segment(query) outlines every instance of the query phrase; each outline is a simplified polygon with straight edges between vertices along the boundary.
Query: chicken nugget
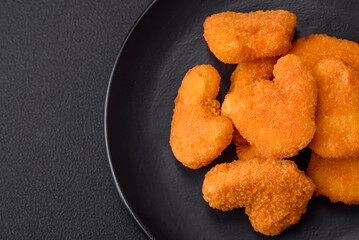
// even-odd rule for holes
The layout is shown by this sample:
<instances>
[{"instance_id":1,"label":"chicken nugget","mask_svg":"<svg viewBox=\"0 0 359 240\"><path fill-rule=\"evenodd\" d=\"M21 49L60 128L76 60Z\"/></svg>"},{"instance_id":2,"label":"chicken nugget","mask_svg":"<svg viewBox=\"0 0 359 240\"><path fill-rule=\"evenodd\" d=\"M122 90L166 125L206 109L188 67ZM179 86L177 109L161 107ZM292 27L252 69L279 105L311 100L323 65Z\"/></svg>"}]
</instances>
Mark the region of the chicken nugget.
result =
<instances>
[{"instance_id":1,"label":"chicken nugget","mask_svg":"<svg viewBox=\"0 0 359 240\"><path fill-rule=\"evenodd\" d=\"M315 130L315 114L317 99L317 89L316 82L311 73L298 57L294 55L286 55L278 60L273 72L275 78L273 81L267 80L256 81L241 88L237 94L228 94L222 106L222 110L223 114L231 119L241 135L251 144L256 146L260 154L266 158L277 159L294 156L302 149L307 146L313 137Z\"/></svg>"},{"instance_id":2,"label":"chicken nugget","mask_svg":"<svg viewBox=\"0 0 359 240\"><path fill-rule=\"evenodd\" d=\"M258 158L250 160L219 164L214 167L206 174L202 189L204 200L208 202L210 207L222 210L227 211L240 207L246 207L245 212L248 215L254 230L266 235L277 235L290 226L298 222L301 217L306 211L306 207L315 189L315 184L301 171L297 167L293 161L285 160L269 160Z\"/></svg>"},{"instance_id":3,"label":"chicken nugget","mask_svg":"<svg viewBox=\"0 0 359 240\"><path fill-rule=\"evenodd\" d=\"M219 91L220 81L220 77L216 69L209 65L201 65L195 67L188 71L183 80L176 99L175 104L174 113L171 125L170 145L175 156L183 165L193 169L197 169L210 163L230 144L233 134L233 129L232 122L227 118L220 115L220 103L215 99Z\"/></svg>"},{"instance_id":4,"label":"chicken nugget","mask_svg":"<svg viewBox=\"0 0 359 240\"><path fill-rule=\"evenodd\" d=\"M313 69L319 60L327 58L337 58L342 60L346 62L356 68L359 68L359 45L352 41L347 40L339 39L335 37L330 37L324 34L315 34L304 38L297 39L293 44L293 48L289 52L289 54L294 54L300 57L304 63L312 69Z\"/></svg>"},{"instance_id":5,"label":"chicken nugget","mask_svg":"<svg viewBox=\"0 0 359 240\"><path fill-rule=\"evenodd\" d=\"M307 172L308 175L318 187L315 193L316 196L322 195L328 197L331 202L335 203L339 201L348 204L359 204L359 157L353 158L323 158L313 152L312 153Z\"/></svg>"},{"instance_id":6,"label":"chicken nugget","mask_svg":"<svg viewBox=\"0 0 359 240\"><path fill-rule=\"evenodd\" d=\"M231 84L230 89L226 96L225 100L227 107L222 110L222 115L227 116L226 110L229 109L228 105L235 105L236 103L230 101L232 100L231 95L238 95L238 92L245 86L257 81L273 78L273 68L278 58L266 58L264 59L256 60L249 62L239 63L235 70L232 74L231 79ZM255 157L261 157L257 149L254 145L247 142L240 134L237 129L234 129L233 142L235 144L236 148L237 155L239 160L251 159Z\"/></svg>"},{"instance_id":7,"label":"chicken nugget","mask_svg":"<svg viewBox=\"0 0 359 240\"><path fill-rule=\"evenodd\" d=\"M294 29L296 25L296 15L284 10L272 10L270 11L259 11L247 13L225 12L212 15L206 18L204 25L204 37L210 49L218 59L225 63L233 64L237 63L250 61L261 58L278 56L286 53L291 48L291 44L294 34Z\"/></svg>"},{"instance_id":8,"label":"chicken nugget","mask_svg":"<svg viewBox=\"0 0 359 240\"><path fill-rule=\"evenodd\" d=\"M314 74L318 83L318 102L316 118L316 123L317 129L313 139L309 145L312 150L324 158L338 158L355 157L359 156L359 70L353 68L341 60L335 59L325 59L318 62L314 69Z\"/></svg>"}]
</instances>

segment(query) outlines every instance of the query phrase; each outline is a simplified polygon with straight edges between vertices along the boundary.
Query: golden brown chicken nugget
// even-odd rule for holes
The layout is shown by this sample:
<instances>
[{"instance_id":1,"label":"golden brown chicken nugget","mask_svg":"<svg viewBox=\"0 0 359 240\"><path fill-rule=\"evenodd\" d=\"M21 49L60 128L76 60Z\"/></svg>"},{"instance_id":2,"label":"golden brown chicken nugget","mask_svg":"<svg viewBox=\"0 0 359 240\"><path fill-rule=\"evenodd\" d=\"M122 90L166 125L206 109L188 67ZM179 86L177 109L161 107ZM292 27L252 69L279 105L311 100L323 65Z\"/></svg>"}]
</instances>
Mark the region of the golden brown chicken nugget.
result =
<instances>
[{"instance_id":1,"label":"golden brown chicken nugget","mask_svg":"<svg viewBox=\"0 0 359 240\"><path fill-rule=\"evenodd\" d=\"M337 158L335 159L323 158L313 152L312 153L311 158L307 172L308 175L318 187L315 193L316 196L321 195L325 196L329 198L331 202L335 203L339 201L348 204L359 204L359 157L353 158Z\"/></svg>"},{"instance_id":2,"label":"golden brown chicken nugget","mask_svg":"<svg viewBox=\"0 0 359 240\"><path fill-rule=\"evenodd\" d=\"M316 64L322 59L329 58L337 58L342 60L346 62L356 68L359 68L359 45L352 41L347 40L339 39L335 37L330 37L324 34L316 34L303 38L297 39L293 44L293 48L289 52L289 54L294 54L300 57L304 63L308 66L313 69Z\"/></svg>"},{"instance_id":3,"label":"golden brown chicken nugget","mask_svg":"<svg viewBox=\"0 0 359 240\"><path fill-rule=\"evenodd\" d=\"M228 94L222 106L222 113L231 119L241 135L250 143L256 146L260 154L266 158L279 159L296 155L298 151L306 147L313 137L315 130L315 114L317 99L317 89L316 82L311 73L298 57L294 55L286 55L278 60L273 72L275 78L273 81L267 80L256 81L243 87L237 94Z\"/></svg>"},{"instance_id":4,"label":"golden brown chicken nugget","mask_svg":"<svg viewBox=\"0 0 359 240\"><path fill-rule=\"evenodd\" d=\"M266 58L264 59L256 60L249 62L239 63L235 70L232 74L231 79L231 84L229 92L228 91L227 96L233 95L237 95L240 90L245 86L257 81L273 78L273 68L278 58ZM234 129L233 140L234 145L235 143L237 155L239 160L251 159L257 157L261 157L257 149L254 145L247 142L240 134L237 129ZM222 115L227 115L225 110L229 109L228 105L235 105L236 103L231 101L232 97L226 97L224 101L228 107L222 110Z\"/></svg>"},{"instance_id":5,"label":"golden brown chicken nugget","mask_svg":"<svg viewBox=\"0 0 359 240\"><path fill-rule=\"evenodd\" d=\"M320 61L314 68L314 74L318 83L318 101L316 119L317 130L312 141L309 145L314 152L325 158L337 158L354 157L359 156L359 70L355 69L339 59L325 59Z\"/></svg>"},{"instance_id":6,"label":"golden brown chicken nugget","mask_svg":"<svg viewBox=\"0 0 359 240\"><path fill-rule=\"evenodd\" d=\"M229 63L233 64L237 63L250 61L261 58L278 56L286 53L291 48L291 44L294 34L294 29L296 25L296 15L284 10L272 10L270 11L259 11L247 13L225 12L212 15L206 18L204 25L204 37L210 49L218 59L225 63Z\"/></svg>"},{"instance_id":7,"label":"golden brown chicken nugget","mask_svg":"<svg viewBox=\"0 0 359 240\"><path fill-rule=\"evenodd\" d=\"M294 162L287 160L269 160L256 158L245 161L235 161L231 163L218 164L209 171L205 177L202 190L204 199L208 202L211 207L225 211L240 207L246 207L245 211L249 218L255 231L261 232L266 235L277 235L290 226L298 222L302 214L306 213L306 207L315 189L314 183L303 172L299 170Z\"/></svg>"},{"instance_id":8,"label":"golden brown chicken nugget","mask_svg":"<svg viewBox=\"0 0 359 240\"><path fill-rule=\"evenodd\" d=\"M216 69L209 65L200 65L189 70L183 80L176 99L175 100L175 105L171 128L170 144L175 157L184 165L190 168L196 169L209 164L229 145L232 139L233 131L233 127L231 121L227 118L220 115L220 103L215 99L219 91L220 77Z\"/></svg>"}]
</instances>

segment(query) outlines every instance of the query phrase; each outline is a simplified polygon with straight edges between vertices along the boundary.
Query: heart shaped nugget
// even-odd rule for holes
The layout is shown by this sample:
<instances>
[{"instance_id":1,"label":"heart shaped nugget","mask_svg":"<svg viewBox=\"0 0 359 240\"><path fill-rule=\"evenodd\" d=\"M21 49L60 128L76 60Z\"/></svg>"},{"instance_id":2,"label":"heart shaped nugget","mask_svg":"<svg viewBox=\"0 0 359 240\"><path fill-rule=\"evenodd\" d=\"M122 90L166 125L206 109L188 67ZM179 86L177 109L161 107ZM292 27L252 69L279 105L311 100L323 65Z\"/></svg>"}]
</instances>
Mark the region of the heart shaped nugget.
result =
<instances>
[{"instance_id":1,"label":"heart shaped nugget","mask_svg":"<svg viewBox=\"0 0 359 240\"><path fill-rule=\"evenodd\" d=\"M204 181L202 190L204 199L209 203L210 207L226 211L241 207L246 207L245 211L248 216L255 231L261 232L266 235L277 235L290 226L298 222L301 217L306 211L306 207L315 189L314 183L303 172L299 170L294 162L287 160L269 160L257 158L250 160L219 164L212 168L206 175Z\"/></svg>"},{"instance_id":2,"label":"heart shaped nugget","mask_svg":"<svg viewBox=\"0 0 359 240\"><path fill-rule=\"evenodd\" d=\"M209 65L201 65L195 67L188 71L183 80L176 99L175 100L175 105L171 128L170 144L175 157L184 165L190 168L195 169L205 166L212 162L230 143L232 139L233 131L232 122L227 118L220 115L220 103L215 99L219 91L220 81L220 77L216 69Z\"/></svg>"},{"instance_id":3,"label":"heart shaped nugget","mask_svg":"<svg viewBox=\"0 0 359 240\"><path fill-rule=\"evenodd\" d=\"M359 157L359 70L355 69L341 60L335 59L323 59L314 67L314 74L318 83L318 103L316 121L317 129L313 139L309 146L316 153L325 158L334 158Z\"/></svg>"},{"instance_id":4,"label":"heart shaped nugget","mask_svg":"<svg viewBox=\"0 0 359 240\"><path fill-rule=\"evenodd\" d=\"M261 58L277 56L284 54L291 48L291 44L294 34L294 29L296 25L296 15L284 10L273 10L271 11L259 11L247 13L226 12L215 14L206 18L204 25L204 37L210 49L218 59L225 63L233 64L237 63L250 61Z\"/></svg>"},{"instance_id":5,"label":"heart shaped nugget","mask_svg":"<svg viewBox=\"0 0 359 240\"><path fill-rule=\"evenodd\" d=\"M239 93L245 86L257 81L273 78L273 68L278 58L264 58L266 59L261 59L243 63L239 63L234 71L231 76L231 83L229 92L228 92L224 101L224 109L222 106L222 115L230 117L226 111L235 107L236 103L230 100L232 99L231 95L238 95ZM234 129L233 142L236 147L236 152L239 160L251 159L257 157L261 157L256 147L252 144L251 144L241 136L237 129Z\"/></svg>"},{"instance_id":6,"label":"heart shaped nugget","mask_svg":"<svg viewBox=\"0 0 359 240\"><path fill-rule=\"evenodd\" d=\"M313 181L317 186L317 191L316 189L315 195L323 195L329 198L331 202L335 203L339 201L348 204L359 204L359 157L351 158L323 158L313 152L312 153L307 172L308 175Z\"/></svg>"},{"instance_id":7,"label":"heart shaped nugget","mask_svg":"<svg viewBox=\"0 0 359 240\"><path fill-rule=\"evenodd\" d=\"M256 146L260 154L266 158L279 159L296 155L298 151L306 147L313 137L315 130L315 115L317 99L317 89L316 82L311 73L298 57L294 55L287 55L279 59L273 70L274 80L261 80L246 85L235 94L228 94L222 106L222 112L231 119L241 135L251 144Z\"/></svg>"}]
</instances>

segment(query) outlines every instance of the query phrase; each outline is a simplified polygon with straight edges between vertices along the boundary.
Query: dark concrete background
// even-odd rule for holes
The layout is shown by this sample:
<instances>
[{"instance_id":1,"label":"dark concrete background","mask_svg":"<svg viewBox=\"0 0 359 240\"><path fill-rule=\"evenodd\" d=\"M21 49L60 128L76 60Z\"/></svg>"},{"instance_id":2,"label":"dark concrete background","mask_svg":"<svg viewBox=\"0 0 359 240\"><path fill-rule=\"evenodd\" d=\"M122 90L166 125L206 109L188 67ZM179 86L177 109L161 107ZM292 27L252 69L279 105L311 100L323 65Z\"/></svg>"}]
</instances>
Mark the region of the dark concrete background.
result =
<instances>
[{"instance_id":1,"label":"dark concrete background","mask_svg":"<svg viewBox=\"0 0 359 240\"><path fill-rule=\"evenodd\" d=\"M2 0L0 10L0 203L0 239L146 239L145 235L130 215L121 200L112 178L106 154L103 125L103 118L106 90L111 71L118 52L129 30L151 0L108 0L104 1L90 0L38 0L34 1L14 0Z\"/></svg>"}]
</instances>

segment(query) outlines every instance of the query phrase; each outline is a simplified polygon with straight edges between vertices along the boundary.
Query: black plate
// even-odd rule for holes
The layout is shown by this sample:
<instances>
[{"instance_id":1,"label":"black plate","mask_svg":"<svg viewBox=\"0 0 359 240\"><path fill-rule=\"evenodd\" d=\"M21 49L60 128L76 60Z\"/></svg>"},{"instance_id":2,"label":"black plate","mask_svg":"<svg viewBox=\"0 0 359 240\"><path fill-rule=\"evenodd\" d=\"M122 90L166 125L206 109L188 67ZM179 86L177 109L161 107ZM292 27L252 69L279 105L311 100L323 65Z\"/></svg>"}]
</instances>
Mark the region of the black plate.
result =
<instances>
[{"instance_id":1,"label":"black plate","mask_svg":"<svg viewBox=\"0 0 359 240\"><path fill-rule=\"evenodd\" d=\"M159 1L153 4L128 37L116 63L108 91L105 121L107 142L110 163L119 192L127 207L150 238L157 239L261 239L266 237L253 231L249 221L242 208L228 213L211 209L203 199L201 189L205 173L217 163L235 159L234 146L229 146L220 157L209 166L198 170L193 170L183 167L173 156L169 143L170 127L175 98L182 79L188 70L198 64L211 64L218 70L222 78L219 98L221 102L229 87L229 77L235 66L224 64L217 60L209 50L203 38L203 22L206 16L227 10L245 12L263 9L286 9L296 14L298 19L296 30L296 37L302 37L315 33L322 33L359 42L359 7L357 1L342 1L285 0L268 1L256 0L226 0L218 1L209 0L205 1ZM307 212L298 223L283 232L277 239L354 239L359 237L359 207L340 204L332 204L324 197L314 198L309 203ZM295 159L301 169L305 170L308 162L309 151L305 150Z\"/></svg>"}]
</instances>

